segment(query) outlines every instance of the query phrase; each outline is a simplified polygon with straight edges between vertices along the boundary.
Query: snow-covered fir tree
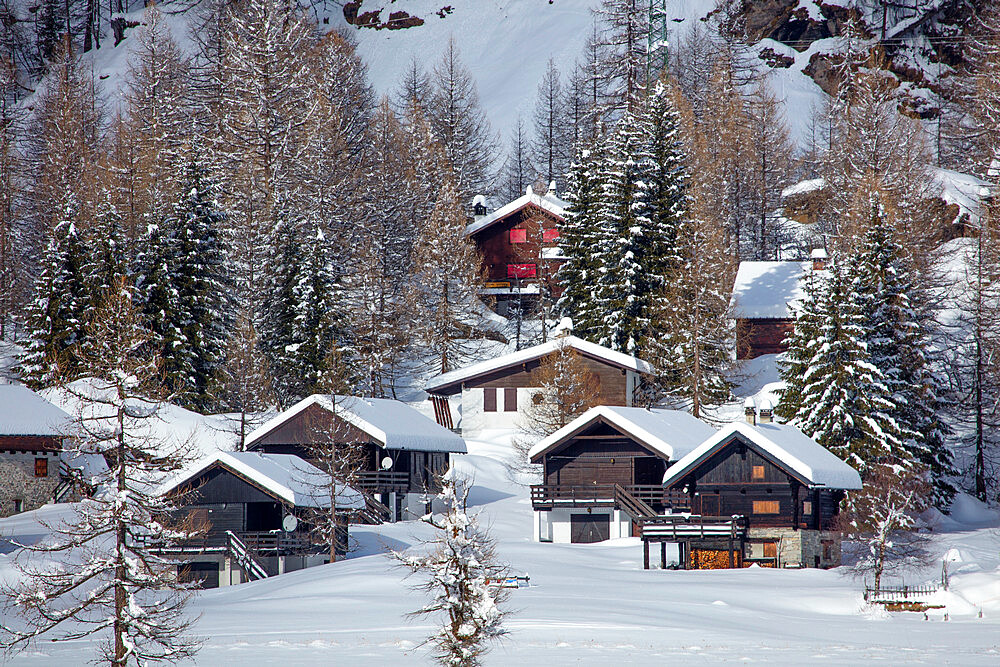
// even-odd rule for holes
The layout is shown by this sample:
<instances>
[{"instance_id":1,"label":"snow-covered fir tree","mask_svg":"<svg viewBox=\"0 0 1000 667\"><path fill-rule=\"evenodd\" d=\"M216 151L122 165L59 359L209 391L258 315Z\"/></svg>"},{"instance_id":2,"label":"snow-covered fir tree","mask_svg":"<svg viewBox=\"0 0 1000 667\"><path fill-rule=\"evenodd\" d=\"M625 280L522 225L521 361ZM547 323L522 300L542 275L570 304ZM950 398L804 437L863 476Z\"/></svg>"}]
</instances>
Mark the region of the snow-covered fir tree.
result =
<instances>
[{"instance_id":1,"label":"snow-covered fir tree","mask_svg":"<svg viewBox=\"0 0 1000 667\"><path fill-rule=\"evenodd\" d=\"M229 283L226 273L226 257L221 238L221 228L226 218L216 199L216 189L203 165L195 159L188 164L182 181L183 198L175 205L172 215L163 223L169 235L169 262L167 273L171 302L165 317L166 329L177 334L179 339L161 349L164 379L169 390L181 404L204 410L212 406L214 399L211 394L212 380L221 362L229 325Z\"/></svg>"},{"instance_id":2,"label":"snow-covered fir tree","mask_svg":"<svg viewBox=\"0 0 1000 667\"><path fill-rule=\"evenodd\" d=\"M262 346L274 374L274 388L279 407L286 408L296 400L298 396L293 376L295 363L294 358L296 305L295 290L302 272L303 254L300 238L301 232L299 224L289 218L287 213L279 213L278 224L274 230L275 245L270 248L267 263L268 286L264 303L264 315L261 331Z\"/></svg>"},{"instance_id":3,"label":"snow-covered fir tree","mask_svg":"<svg viewBox=\"0 0 1000 667\"><path fill-rule=\"evenodd\" d=\"M891 414L901 436L903 449L932 476L935 506L947 508L955 491L949 479L954 474L951 451L944 444L950 429L941 421L944 410L942 398L946 389L940 376L931 366L932 333L929 329L930 316L917 280L916 270L908 254L897 239L891 218L877 201L872 203L871 218L849 265L854 280L852 288L864 317L862 325L863 339L870 362L883 373L893 407Z\"/></svg>"},{"instance_id":4,"label":"snow-covered fir tree","mask_svg":"<svg viewBox=\"0 0 1000 667\"><path fill-rule=\"evenodd\" d=\"M507 568L497 557L495 542L486 529L479 525L477 516L467 511L468 493L472 480L456 480L453 473L444 477L439 498L447 508L444 514L428 514L421 519L436 531L435 538L427 542L432 551L423 555L412 555L406 552L393 552L393 557L405 568L427 581L418 587L430 595L432 601L411 615L416 616L433 615L442 617L443 622L428 639L435 649L434 656L439 664L454 667L473 667L480 664L492 645L507 634L503 621L510 614L502 606L508 596L503 588L491 583L501 581L507 574Z\"/></svg>"},{"instance_id":5,"label":"snow-covered fir tree","mask_svg":"<svg viewBox=\"0 0 1000 667\"><path fill-rule=\"evenodd\" d=\"M904 438L894 418L895 407L884 371L872 363L865 340L866 313L855 291L855 283L845 261L835 257L829 266L822 289L812 288L807 294L801 314L816 312L816 321L808 321L808 327L815 327L815 335L811 340L798 333L790 339L793 364L782 366L782 377L789 387L782 399L782 414L790 416L791 423L854 467L864 476L869 466L877 462L890 462L908 468L914 465L903 446ZM801 375L793 376L791 372L803 358L809 358Z\"/></svg>"},{"instance_id":6,"label":"snow-covered fir tree","mask_svg":"<svg viewBox=\"0 0 1000 667\"><path fill-rule=\"evenodd\" d=\"M28 310L27 323L31 341L26 350L21 362L26 380L34 387L42 387L50 385L60 378L77 378L81 372L80 357L89 311L93 303L85 269L88 259L88 254L74 220L76 211L69 207L63 220L54 229L43 259L42 271L35 283L35 297Z\"/></svg>"},{"instance_id":7,"label":"snow-covered fir tree","mask_svg":"<svg viewBox=\"0 0 1000 667\"><path fill-rule=\"evenodd\" d=\"M183 611L194 585L177 581L177 562L153 547L169 550L180 542L197 536L196 531L168 519L177 508L158 492L158 485L191 460L185 444L161 442L150 430L160 404L153 398L159 387L157 361L140 352L147 348L147 336L131 300L131 288L120 279L108 291L87 326L88 345L80 360L80 373L88 378L71 383L72 376L58 376L63 398L75 407L74 438L66 443L72 453L104 457L110 466L87 481L99 489L91 499L77 505L68 519L49 526L50 537L24 549L15 560L22 576L5 585L5 595L20 619L5 619L3 645L9 649L21 649L42 636L59 641L94 636L102 640L99 656L105 663L120 667L151 662L176 662L194 655L199 642L188 634L193 621ZM53 567L53 556L76 564L66 567Z\"/></svg>"}]
</instances>

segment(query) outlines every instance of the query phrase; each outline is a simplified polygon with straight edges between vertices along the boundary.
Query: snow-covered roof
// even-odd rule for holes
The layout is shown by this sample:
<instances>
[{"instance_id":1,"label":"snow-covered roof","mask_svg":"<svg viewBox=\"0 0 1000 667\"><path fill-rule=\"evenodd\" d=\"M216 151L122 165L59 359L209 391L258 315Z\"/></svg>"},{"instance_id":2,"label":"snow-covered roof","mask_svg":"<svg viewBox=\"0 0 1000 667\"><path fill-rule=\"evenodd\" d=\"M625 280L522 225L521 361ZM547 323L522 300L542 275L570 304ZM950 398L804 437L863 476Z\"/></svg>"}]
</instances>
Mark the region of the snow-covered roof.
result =
<instances>
[{"instance_id":1,"label":"snow-covered roof","mask_svg":"<svg viewBox=\"0 0 1000 667\"><path fill-rule=\"evenodd\" d=\"M612 406L599 406L590 409L570 423L539 442L529 451L529 457L533 459L573 436L595 420L602 418L656 451L668 460L677 460L692 450L715 432L712 427L686 412L676 410L635 408Z\"/></svg>"},{"instance_id":2,"label":"snow-covered roof","mask_svg":"<svg viewBox=\"0 0 1000 667\"><path fill-rule=\"evenodd\" d=\"M461 388L453 386L481 375L521 364L543 357L565 347L573 349L581 354L602 360L612 365L642 373L653 373L653 368L649 363L624 353L572 336L564 336L543 343L439 375L428 382L424 389L429 393L455 393Z\"/></svg>"},{"instance_id":3,"label":"snow-covered roof","mask_svg":"<svg viewBox=\"0 0 1000 667\"><path fill-rule=\"evenodd\" d=\"M198 476L213 465L219 464L253 483L293 506L317 508L329 507L329 496L328 492L329 476L311 464L297 456L284 454L263 454L255 452L218 452L213 455L203 458L161 486L159 490L161 494L166 494ZM364 506L364 497L351 487L338 486L336 494L337 509L358 509Z\"/></svg>"},{"instance_id":4,"label":"snow-covered roof","mask_svg":"<svg viewBox=\"0 0 1000 667\"><path fill-rule=\"evenodd\" d=\"M815 178L801 181L790 186L784 188L781 193L782 198L786 198L819 190L826 186L824 178Z\"/></svg>"},{"instance_id":5,"label":"snow-covered roof","mask_svg":"<svg viewBox=\"0 0 1000 667\"><path fill-rule=\"evenodd\" d=\"M745 261L740 263L734 283L732 298L733 313L736 318L760 319L793 317L790 307L802 301L805 296L803 277L811 270L812 262L754 261Z\"/></svg>"},{"instance_id":6,"label":"snow-covered roof","mask_svg":"<svg viewBox=\"0 0 1000 667\"><path fill-rule=\"evenodd\" d=\"M0 436L42 436L61 437L69 434L71 423L70 415L40 395L23 386L11 384L0 384Z\"/></svg>"},{"instance_id":7,"label":"snow-covered roof","mask_svg":"<svg viewBox=\"0 0 1000 667\"><path fill-rule=\"evenodd\" d=\"M466 453L465 441L461 437L438 424L409 405L397 400L314 394L277 415L253 431L247 438L247 442L252 443L299 414L312 405L316 405L334 413L346 422L366 433L387 449Z\"/></svg>"},{"instance_id":8,"label":"snow-covered roof","mask_svg":"<svg viewBox=\"0 0 1000 667\"><path fill-rule=\"evenodd\" d=\"M983 189L991 187L989 183L969 174L941 168L933 168L932 177L941 186L941 197L946 203L956 205L959 209L960 214L967 214L974 219L978 219L981 209Z\"/></svg>"},{"instance_id":9,"label":"snow-covered roof","mask_svg":"<svg viewBox=\"0 0 1000 667\"><path fill-rule=\"evenodd\" d=\"M565 219L565 210L567 203L551 194L539 195L529 191L520 197L499 208L492 213L468 225L465 231L466 236L470 236L490 226L526 206L532 204L562 219Z\"/></svg>"},{"instance_id":10,"label":"snow-covered roof","mask_svg":"<svg viewBox=\"0 0 1000 667\"><path fill-rule=\"evenodd\" d=\"M745 422L731 422L667 469L664 476L663 485L669 486L677 482L687 473L727 444L732 436L738 435L789 470L798 475L807 485L841 489L861 489L861 480L857 471L814 440L793 426L786 424L770 423L751 425Z\"/></svg>"}]
</instances>

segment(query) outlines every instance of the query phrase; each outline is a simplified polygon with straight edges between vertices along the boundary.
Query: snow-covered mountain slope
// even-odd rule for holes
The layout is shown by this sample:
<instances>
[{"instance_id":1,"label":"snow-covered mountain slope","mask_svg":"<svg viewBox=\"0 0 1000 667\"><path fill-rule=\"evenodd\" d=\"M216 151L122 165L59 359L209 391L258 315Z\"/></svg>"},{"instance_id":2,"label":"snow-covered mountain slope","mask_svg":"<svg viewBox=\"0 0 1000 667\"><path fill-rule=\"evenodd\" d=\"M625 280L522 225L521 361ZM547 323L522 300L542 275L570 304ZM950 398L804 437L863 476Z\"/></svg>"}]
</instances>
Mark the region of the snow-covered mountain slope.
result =
<instances>
[{"instance_id":1,"label":"snow-covered mountain slope","mask_svg":"<svg viewBox=\"0 0 1000 667\"><path fill-rule=\"evenodd\" d=\"M633 664L756 662L783 665L812 664L855 665L869 662L980 665L994 665L1000 657L1000 573L995 536L1000 517L965 497L951 518L935 517L934 565L906 579L912 585L940 578L940 558L949 553L951 588L934 599L948 608L923 614L890 614L864 606L859 583L838 570L775 570L685 571L641 570L641 542L634 538L588 545L542 544L531 542L531 508L526 489L510 482L501 460L509 451L510 432L492 432L485 441L469 441L470 456L459 457L458 468L476 480L469 500L499 541L499 553L517 574L528 574L531 586L512 591L510 636L485 662L494 665ZM346 561L196 595L191 611L202 614L195 631L207 640L196 665L352 665L431 664L426 649L419 646L430 631L430 619L408 620L405 615L423 605L425 599L383 553L387 548L406 549L428 534L420 523L408 522L390 525L351 527L361 547ZM16 665L81 664L94 654L90 640L60 644L42 643L16 658ZM0 520L0 533L37 533L37 524L26 516ZM12 577L8 556L0 556L0 580Z\"/></svg>"}]
</instances>

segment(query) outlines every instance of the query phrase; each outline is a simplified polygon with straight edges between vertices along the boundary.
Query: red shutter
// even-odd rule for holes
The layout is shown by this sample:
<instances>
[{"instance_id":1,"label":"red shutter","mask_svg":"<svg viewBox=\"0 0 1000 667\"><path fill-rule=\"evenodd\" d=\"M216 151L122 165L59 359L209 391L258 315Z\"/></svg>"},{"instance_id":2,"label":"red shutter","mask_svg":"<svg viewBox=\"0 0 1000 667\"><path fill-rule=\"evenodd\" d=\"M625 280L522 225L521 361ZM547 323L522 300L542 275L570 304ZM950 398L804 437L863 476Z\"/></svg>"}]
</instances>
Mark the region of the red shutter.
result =
<instances>
[{"instance_id":1,"label":"red shutter","mask_svg":"<svg viewBox=\"0 0 1000 667\"><path fill-rule=\"evenodd\" d=\"M543 241L546 242L554 241L560 238L559 230L556 227L551 229L545 229L543 232Z\"/></svg>"},{"instance_id":2,"label":"red shutter","mask_svg":"<svg viewBox=\"0 0 1000 667\"><path fill-rule=\"evenodd\" d=\"M484 412L497 412L497 395L496 388L488 387L484 389Z\"/></svg>"},{"instance_id":3,"label":"red shutter","mask_svg":"<svg viewBox=\"0 0 1000 667\"><path fill-rule=\"evenodd\" d=\"M536 277L536 264L507 264L507 278L531 278Z\"/></svg>"},{"instance_id":4,"label":"red shutter","mask_svg":"<svg viewBox=\"0 0 1000 667\"><path fill-rule=\"evenodd\" d=\"M510 243L514 244L525 243L527 242L527 236L526 238L527 230L525 229L511 229L509 235L510 233Z\"/></svg>"}]
</instances>

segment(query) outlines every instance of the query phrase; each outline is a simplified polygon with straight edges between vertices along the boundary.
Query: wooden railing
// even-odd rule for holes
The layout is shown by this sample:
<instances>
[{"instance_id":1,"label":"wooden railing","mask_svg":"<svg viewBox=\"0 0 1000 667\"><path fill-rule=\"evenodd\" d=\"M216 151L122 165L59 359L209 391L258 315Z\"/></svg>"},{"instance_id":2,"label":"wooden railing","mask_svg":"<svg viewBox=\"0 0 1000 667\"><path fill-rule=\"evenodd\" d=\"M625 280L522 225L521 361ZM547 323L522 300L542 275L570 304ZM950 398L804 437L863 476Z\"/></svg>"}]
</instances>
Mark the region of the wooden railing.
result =
<instances>
[{"instance_id":1,"label":"wooden railing","mask_svg":"<svg viewBox=\"0 0 1000 667\"><path fill-rule=\"evenodd\" d=\"M618 483L614 485L616 507L620 508L630 514L634 519L639 520L644 517L651 517L656 515L656 511L644 502L630 493Z\"/></svg>"},{"instance_id":2,"label":"wooden railing","mask_svg":"<svg viewBox=\"0 0 1000 667\"><path fill-rule=\"evenodd\" d=\"M669 541L714 538L725 538L738 539L746 536L749 521L744 516L718 517L684 514L669 514L639 519L640 535L644 540Z\"/></svg>"},{"instance_id":3,"label":"wooden railing","mask_svg":"<svg viewBox=\"0 0 1000 667\"><path fill-rule=\"evenodd\" d=\"M371 492L386 492L390 491L405 492L409 487L409 473L405 472L391 471L367 471L358 473L356 482L361 489Z\"/></svg>"},{"instance_id":4,"label":"wooden railing","mask_svg":"<svg viewBox=\"0 0 1000 667\"><path fill-rule=\"evenodd\" d=\"M917 598L923 598L937 592L940 588L935 584L931 584L923 586L906 586L906 585L891 587L883 586L876 588L866 584L864 595L865 601L881 602L902 600L911 601Z\"/></svg>"},{"instance_id":5,"label":"wooden railing","mask_svg":"<svg viewBox=\"0 0 1000 667\"><path fill-rule=\"evenodd\" d=\"M258 554L265 555L296 555L318 553L328 549L328 545L318 544L311 539L309 535L297 533L287 533L280 531L254 532L241 532L237 534L240 540ZM226 534L232 534L228 530Z\"/></svg>"},{"instance_id":6,"label":"wooden railing","mask_svg":"<svg viewBox=\"0 0 1000 667\"><path fill-rule=\"evenodd\" d=\"M690 499L687 493L673 489L665 489L659 485L629 485L607 484L581 485L555 485L543 484L531 486L531 501L534 509L552 509L558 507L620 507L620 498L616 498L616 487L622 489L632 497L652 508L661 507L670 508L676 511L690 508Z\"/></svg>"},{"instance_id":7,"label":"wooden railing","mask_svg":"<svg viewBox=\"0 0 1000 667\"><path fill-rule=\"evenodd\" d=\"M257 561L251 547L246 544L235 534L231 531L226 531L227 541L227 552L230 556L241 568L246 575L248 580L251 581L267 578L268 574L262 564Z\"/></svg>"},{"instance_id":8,"label":"wooden railing","mask_svg":"<svg viewBox=\"0 0 1000 667\"><path fill-rule=\"evenodd\" d=\"M391 517L391 510L368 493L363 493L365 503L365 507L356 511L354 519L357 522L377 525L387 522Z\"/></svg>"}]
</instances>

